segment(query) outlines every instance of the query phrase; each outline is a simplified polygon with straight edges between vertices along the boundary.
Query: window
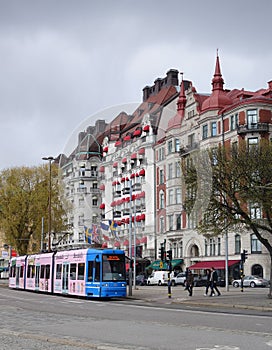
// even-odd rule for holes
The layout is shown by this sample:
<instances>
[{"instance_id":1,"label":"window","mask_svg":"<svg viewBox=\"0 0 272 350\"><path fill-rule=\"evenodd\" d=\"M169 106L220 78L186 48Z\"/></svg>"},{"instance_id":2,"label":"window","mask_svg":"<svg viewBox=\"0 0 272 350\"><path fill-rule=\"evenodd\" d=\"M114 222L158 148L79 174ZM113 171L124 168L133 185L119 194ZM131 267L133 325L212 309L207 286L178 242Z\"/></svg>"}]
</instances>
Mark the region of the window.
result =
<instances>
[{"instance_id":1,"label":"window","mask_svg":"<svg viewBox=\"0 0 272 350\"><path fill-rule=\"evenodd\" d=\"M159 171L159 184L164 184L164 171L165 170L161 169Z\"/></svg>"},{"instance_id":2,"label":"window","mask_svg":"<svg viewBox=\"0 0 272 350\"><path fill-rule=\"evenodd\" d=\"M221 254L221 239L219 236L217 239L217 255L220 256Z\"/></svg>"},{"instance_id":3,"label":"window","mask_svg":"<svg viewBox=\"0 0 272 350\"><path fill-rule=\"evenodd\" d=\"M93 197L92 200L92 204L93 206L97 206L98 205L98 201L97 197Z\"/></svg>"},{"instance_id":4,"label":"window","mask_svg":"<svg viewBox=\"0 0 272 350\"><path fill-rule=\"evenodd\" d=\"M182 200L181 199L181 188L177 188L176 191L176 204L181 204Z\"/></svg>"},{"instance_id":5,"label":"window","mask_svg":"<svg viewBox=\"0 0 272 350\"><path fill-rule=\"evenodd\" d=\"M235 237L235 254L240 254L241 250L241 236L238 234L236 234Z\"/></svg>"},{"instance_id":6,"label":"window","mask_svg":"<svg viewBox=\"0 0 272 350\"><path fill-rule=\"evenodd\" d=\"M174 227L173 226L174 220L174 216L173 215L169 215L168 219L169 217L169 231L173 231Z\"/></svg>"},{"instance_id":7,"label":"window","mask_svg":"<svg viewBox=\"0 0 272 350\"><path fill-rule=\"evenodd\" d=\"M173 164L171 163L169 164L168 165L168 179L172 179L173 177Z\"/></svg>"},{"instance_id":8,"label":"window","mask_svg":"<svg viewBox=\"0 0 272 350\"><path fill-rule=\"evenodd\" d=\"M257 137L255 138L248 138L248 148L249 150L254 147L258 146L258 139Z\"/></svg>"},{"instance_id":9,"label":"window","mask_svg":"<svg viewBox=\"0 0 272 350\"><path fill-rule=\"evenodd\" d=\"M159 150L158 148L158 159L159 161L164 160L165 156L164 148L160 148Z\"/></svg>"},{"instance_id":10,"label":"window","mask_svg":"<svg viewBox=\"0 0 272 350\"><path fill-rule=\"evenodd\" d=\"M256 109L252 110L254 109L250 110L247 110L247 121L248 129L252 129L257 128L258 119L257 116L257 111Z\"/></svg>"},{"instance_id":11,"label":"window","mask_svg":"<svg viewBox=\"0 0 272 350\"><path fill-rule=\"evenodd\" d=\"M215 239L213 238L211 238L209 242L210 246L210 256L214 256L215 254Z\"/></svg>"},{"instance_id":12,"label":"window","mask_svg":"<svg viewBox=\"0 0 272 350\"><path fill-rule=\"evenodd\" d=\"M85 263L79 263L78 266L78 280L84 280L85 272Z\"/></svg>"},{"instance_id":13,"label":"window","mask_svg":"<svg viewBox=\"0 0 272 350\"><path fill-rule=\"evenodd\" d=\"M164 217L160 217L160 232L161 234L164 233Z\"/></svg>"},{"instance_id":14,"label":"window","mask_svg":"<svg viewBox=\"0 0 272 350\"><path fill-rule=\"evenodd\" d=\"M169 141L168 142L168 154L173 152L173 141L171 140Z\"/></svg>"},{"instance_id":15,"label":"window","mask_svg":"<svg viewBox=\"0 0 272 350\"><path fill-rule=\"evenodd\" d=\"M231 115L230 118L230 129L233 130L237 129L238 123L238 113L234 114L236 115Z\"/></svg>"},{"instance_id":16,"label":"window","mask_svg":"<svg viewBox=\"0 0 272 350\"><path fill-rule=\"evenodd\" d=\"M181 228L181 214L178 214L176 217L176 230L180 230Z\"/></svg>"},{"instance_id":17,"label":"window","mask_svg":"<svg viewBox=\"0 0 272 350\"><path fill-rule=\"evenodd\" d=\"M179 152L180 150L180 140L179 139L175 139L175 152Z\"/></svg>"},{"instance_id":18,"label":"window","mask_svg":"<svg viewBox=\"0 0 272 350\"><path fill-rule=\"evenodd\" d=\"M262 251L262 249L261 242L260 242L255 234L252 234L251 237L251 253L261 253Z\"/></svg>"},{"instance_id":19,"label":"window","mask_svg":"<svg viewBox=\"0 0 272 350\"><path fill-rule=\"evenodd\" d=\"M176 162L175 165L175 176L178 178L182 177L181 176L181 166L180 162Z\"/></svg>"},{"instance_id":20,"label":"window","mask_svg":"<svg viewBox=\"0 0 272 350\"><path fill-rule=\"evenodd\" d=\"M205 139L208 137L208 126L206 123L204 126L203 124L202 131L202 138Z\"/></svg>"},{"instance_id":21,"label":"window","mask_svg":"<svg viewBox=\"0 0 272 350\"><path fill-rule=\"evenodd\" d=\"M253 219L261 219L261 209L258 204L250 204L249 206L250 214L250 218Z\"/></svg>"},{"instance_id":22,"label":"window","mask_svg":"<svg viewBox=\"0 0 272 350\"><path fill-rule=\"evenodd\" d=\"M195 140L194 142L195 138L195 134L190 134L192 135L188 135L188 144L189 148L192 148L194 144Z\"/></svg>"},{"instance_id":23,"label":"window","mask_svg":"<svg viewBox=\"0 0 272 350\"><path fill-rule=\"evenodd\" d=\"M170 189L168 193L169 199L169 205L173 205L174 203L174 190L172 189Z\"/></svg>"},{"instance_id":24,"label":"window","mask_svg":"<svg viewBox=\"0 0 272 350\"><path fill-rule=\"evenodd\" d=\"M79 198L79 207L84 207L84 198Z\"/></svg>"},{"instance_id":25,"label":"window","mask_svg":"<svg viewBox=\"0 0 272 350\"><path fill-rule=\"evenodd\" d=\"M206 238L205 241L205 256L208 256L208 242Z\"/></svg>"},{"instance_id":26,"label":"window","mask_svg":"<svg viewBox=\"0 0 272 350\"><path fill-rule=\"evenodd\" d=\"M73 263L71 264L70 265L70 279L72 280L76 280L76 265L77 264Z\"/></svg>"},{"instance_id":27,"label":"window","mask_svg":"<svg viewBox=\"0 0 272 350\"><path fill-rule=\"evenodd\" d=\"M62 264L57 264L56 269L56 279L61 279L62 273Z\"/></svg>"},{"instance_id":28,"label":"window","mask_svg":"<svg viewBox=\"0 0 272 350\"><path fill-rule=\"evenodd\" d=\"M162 190L160 193L160 204L159 205L160 209L163 209L164 207L164 193Z\"/></svg>"},{"instance_id":29,"label":"window","mask_svg":"<svg viewBox=\"0 0 272 350\"><path fill-rule=\"evenodd\" d=\"M211 125L211 136L213 137L217 135L217 123L216 122L212 122Z\"/></svg>"}]
</instances>

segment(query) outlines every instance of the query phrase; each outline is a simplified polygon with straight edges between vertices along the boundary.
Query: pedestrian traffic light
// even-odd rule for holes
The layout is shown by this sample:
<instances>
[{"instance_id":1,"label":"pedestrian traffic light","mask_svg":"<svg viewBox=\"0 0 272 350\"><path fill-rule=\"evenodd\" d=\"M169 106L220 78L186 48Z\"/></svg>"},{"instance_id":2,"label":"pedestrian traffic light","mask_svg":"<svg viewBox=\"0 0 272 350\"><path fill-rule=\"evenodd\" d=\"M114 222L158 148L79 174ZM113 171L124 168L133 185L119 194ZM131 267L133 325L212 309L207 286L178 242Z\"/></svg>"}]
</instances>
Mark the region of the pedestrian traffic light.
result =
<instances>
[{"instance_id":1,"label":"pedestrian traffic light","mask_svg":"<svg viewBox=\"0 0 272 350\"><path fill-rule=\"evenodd\" d=\"M161 246L160 250L160 254L159 257L161 261L164 261L165 254L164 250L164 246Z\"/></svg>"},{"instance_id":2,"label":"pedestrian traffic light","mask_svg":"<svg viewBox=\"0 0 272 350\"><path fill-rule=\"evenodd\" d=\"M172 250L168 250L167 253L167 258L170 262L172 259Z\"/></svg>"},{"instance_id":3,"label":"pedestrian traffic light","mask_svg":"<svg viewBox=\"0 0 272 350\"><path fill-rule=\"evenodd\" d=\"M247 258L248 254L247 250L243 250L243 252L241 254L241 260L244 264Z\"/></svg>"}]
</instances>

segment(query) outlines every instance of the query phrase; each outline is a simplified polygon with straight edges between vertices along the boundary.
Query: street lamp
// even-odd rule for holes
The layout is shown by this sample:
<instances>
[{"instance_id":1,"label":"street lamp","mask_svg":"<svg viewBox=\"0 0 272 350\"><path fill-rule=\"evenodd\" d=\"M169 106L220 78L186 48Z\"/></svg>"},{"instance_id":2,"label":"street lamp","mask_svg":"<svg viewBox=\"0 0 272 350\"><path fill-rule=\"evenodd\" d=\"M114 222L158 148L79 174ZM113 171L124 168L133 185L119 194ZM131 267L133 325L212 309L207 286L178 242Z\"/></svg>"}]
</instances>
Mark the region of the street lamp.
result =
<instances>
[{"instance_id":1,"label":"street lamp","mask_svg":"<svg viewBox=\"0 0 272 350\"><path fill-rule=\"evenodd\" d=\"M51 203L52 185L52 175L51 162L55 160L54 157L50 156L51 157L44 157L41 159L48 161L49 163L49 181L48 200L48 250L50 253L51 249L51 219L52 215L51 210Z\"/></svg>"}]
</instances>

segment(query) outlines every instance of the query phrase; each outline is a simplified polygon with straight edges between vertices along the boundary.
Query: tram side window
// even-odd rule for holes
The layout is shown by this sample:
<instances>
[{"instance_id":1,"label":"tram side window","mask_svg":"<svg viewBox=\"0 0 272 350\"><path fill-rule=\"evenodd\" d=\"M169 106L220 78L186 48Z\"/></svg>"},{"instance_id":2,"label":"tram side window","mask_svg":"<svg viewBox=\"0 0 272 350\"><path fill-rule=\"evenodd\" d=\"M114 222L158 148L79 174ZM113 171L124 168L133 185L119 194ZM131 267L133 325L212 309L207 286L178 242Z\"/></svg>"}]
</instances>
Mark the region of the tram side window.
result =
<instances>
[{"instance_id":1,"label":"tram side window","mask_svg":"<svg viewBox=\"0 0 272 350\"><path fill-rule=\"evenodd\" d=\"M50 266L48 263L45 267L45 278L48 279L50 278Z\"/></svg>"},{"instance_id":2,"label":"tram side window","mask_svg":"<svg viewBox=\"0 0 272 350\"><path fill-rule=\"evenodd\" d=\"M9 277L15 277L15 265L14 265L13 266L12 265L10 269L10 273Z\"/></svg>"},{"instance_id":3,"label":"tram side window","mask_svg":"<svg viewBox=\"0 0 272 350\"><path fill-rule=\"evenodd\" d=\"M62 264L57 264L56 269L56 279L61 279L62 269Z\"/></svg>"},{"instance_id":4,"label":"tram side window","mask_svg":"<svg viewBox=\"0 0 272 350\"><path fill-rule=\"evenodd\" d=\"M23 278L24 276L24 266L21 266L20 269L20 278Z\"/></svg>"},{"instance_id":5,"label":"tram side window","mask_svg":"<svg viewBox=\"0 0 272 350\"><path fill-rule=\"evenodd\" d=\"M27 278L33 278L35 275L35 269L34 265L28 265L27 274Z\"/></svg>"},{"instance_id":6,"label":"tram side window","mask_svg":"<svg viewBox=\"0 0 272 350\"><path fill-rule=\"evenodd\" d=\"M91 282L93 281L93 263L94 262L90 261L88 263L88 281Z\"/></svg>"},{"instance_id":7,"label":"tram side window","mask_svg":"<svg viewBox=\"0 0 272 350\"><path fill-rule=\"evenodd\" d=\"M84 280L85 272L85 263L79 263L78 266L78 280Z\"/></svg>"},{"instance_id":8,"label":"tram side window","mask_svg":"<svg viewBox=\"0 0 272 350\"><path fill-rule=\"evenodd\" d=\"M70 264L70 279L72 280L76 280L76 264L74 263L72 264Z\"/></svg>"},{"instance_id":9,"label":"tram side window","mask_svg":"<svg viewBox=\"0 0 272 350\"><path fill-rule=\"evenodd\" d=\"M41 265L40 274L40 278L43 279L44 279L45 275L45 265Z\"/></svg>"}]
</instances>

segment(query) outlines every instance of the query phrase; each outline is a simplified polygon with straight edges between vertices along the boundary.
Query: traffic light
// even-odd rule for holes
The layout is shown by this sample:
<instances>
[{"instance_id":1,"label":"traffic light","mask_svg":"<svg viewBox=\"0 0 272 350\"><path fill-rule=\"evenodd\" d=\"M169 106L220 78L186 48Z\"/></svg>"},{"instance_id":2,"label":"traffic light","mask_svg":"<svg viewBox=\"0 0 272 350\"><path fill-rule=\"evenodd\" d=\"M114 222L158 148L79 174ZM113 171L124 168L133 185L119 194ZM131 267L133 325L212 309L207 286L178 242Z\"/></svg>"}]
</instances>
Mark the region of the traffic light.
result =
<instances>
[{"instance_id":1,"label":"traffic light","mask_svg":"<svg viewBox=\"0 0 272 350\"><path fill-rule=\"evenodd\" d=\"M167 253L167 258L170 262L172 259L172 250L168 250Z\"/></svg>"},{"instance_id":2,"label":"traffic light","mask_svg":"<svg viewBox=\"0 0 272 350\"><path fill-rule=\"evenodd\" d=\"M160 254L159 257L161 261L164 261L165 254L164 250L164 246L161 246L160 250Z\"/></svg>"},{"instance_id":3,"label":"traffic light","mask_svg":"<svg viewBox=\"0 0 272 350\"><path fill-rule=\"evenodd\" d=\"M241 260L244 264L247 258L248 254L247 250L243 250L243 252L241 254Z\"/></svg>"}]
</instances>

